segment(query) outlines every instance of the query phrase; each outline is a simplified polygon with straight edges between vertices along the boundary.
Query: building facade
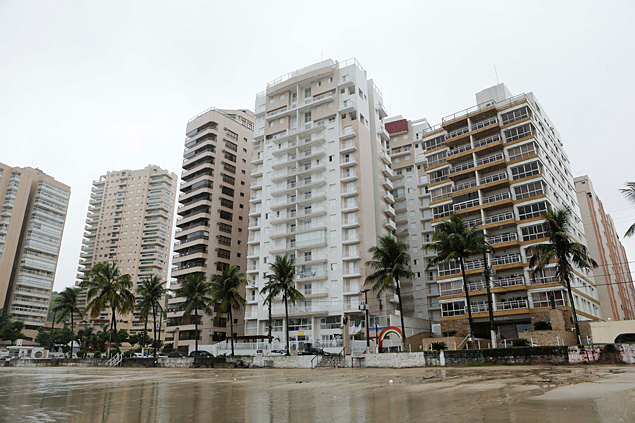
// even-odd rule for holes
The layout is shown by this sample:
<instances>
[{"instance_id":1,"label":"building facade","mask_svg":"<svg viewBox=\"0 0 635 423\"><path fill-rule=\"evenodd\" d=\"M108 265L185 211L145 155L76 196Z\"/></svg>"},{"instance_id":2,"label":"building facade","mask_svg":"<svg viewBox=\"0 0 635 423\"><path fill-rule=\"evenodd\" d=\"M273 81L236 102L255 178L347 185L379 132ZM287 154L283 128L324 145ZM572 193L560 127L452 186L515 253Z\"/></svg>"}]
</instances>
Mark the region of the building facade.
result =
<instances>
[{"instance_id":1,"label":"building facade","mask_svg":"<svg viewBox=\"0 0 635 423\"><path fill-rule=\"evenodd\" d=\"M385 126L390 135L389 146L394 176L387 182L395 199L396 222L397 227L394 233L403 242L410 246L411 268L416 277L411 281L407 281L404 287L404 295L407 300L405 311L407 316L431 321L433 331L438 333L441 314L435 268L428 269L429 260L433 257L433 253L425 249L423 245L430 243L433 235L432 216L430 205L430 194L427 189L426 161L416 137L429 128L426 118L415 121L410 121L400 116L385 119Z\"/></svg>"},{"instance_id":2,"label":"building facade","mask_svg":"<svg viewBox=\"0 0 635 423\"><path fill-rule=\"evenodd\" d=\"M35 337L36 329L45 325L53 287L70 194L70 187L45 174L40 169L12 167L0 163L0 196L3 200L0 216L0 305L9 315L12 320L24 322L27 337Z\"/></svg>"},{"instance_id":3,"label":"building facade","mask_svg":"<svg viewBox=\"0 0 635 423\"><path fill-rule=\"evenodd\" d=\"M188 275L202 271L209 280L211 275L219 273L224 265L238 265L242 272L246 272L251 159L252 159L254 116L250 110L224 110L211 108L190 119L187 124L181 186L180 190L176 237L171 277L177 280L171 284L171 289L177 289ZM184 298L169 298L167 337L177 347L186 348L194 345L196 336L194 317L183 319L183 312L177 310ZM229 335L230 326L226 315L219 313L215 306L213 315L199 317L199 344L209 344L223 340ZM244 324L242 312L234 312L234 330L236 335L242 335ZM240 293L245 294L244 285Z\"/></svg>"},{"instance_id":4,"label":"building facade","mask_svg":"<svg viewBox=\"0 0 635 423\"><path fill-rule=\"evenodd\" d=\"M444 118L440 124L425 129L414 135L425 159L433 227L449 217L451 213L459 213L470 227L476 224L485 231L495 251L486 258L496 274L491 282L494 317L500 338L517 338L520 331L531 328L532 320L549 320L548 312L553 302L564 312L566 326L570 328L573 320L565 288L556 280L554 267L548 266L540 276L529 274L527 247L547 241L541 216L549 205L555 208L567 206L573 211L572 237L586 245L585 235L568 159L558 132L532 93L511 96L505 85L501 84L476 93L477 105ZM466 301L458 262L437 268L442 331L455 330L464 336L468 333ZM488 338L488 305L483 275L484 258L475 256L465 263L471 304L477 335ZM572 286L579 320L595 320L601 316L597 289L594 285L592 273L577 270Z\"/></svg>"},{"instance_id":5,"label":"building facade","mask_svg":"<svg viewBox=\"0 0 635 423\"><path fill-rule=\"evenodd\" d=\"M289 255L296 260L296 288L305 295L303 300L290 307L290 339L293 349L302 349L304 341L334 347L345 335L364 338L364 280L369 273L364 264L369 259L368 248L377 244L378 237L396 231L394 198L391 193L393 172L387 147L390 136L382 123L387 114L380 91L355 59L342 62L326 60L290 73L267 84L266 91L257 94L249 233L246 334L268 334L268 308L261 293L270 265L277 256ZM397 313L394 293L387 293L379 298L369 291L368 301L371 317L388 317ZM284 304L274 300L272 307L274 339L284 341ZM350 317L350 324L344 325L344 316Z\"/></svg>"},{"instance_id":6,"label":"building facade","mask_svg":"<svg viewBox=\"0 0 635 423\"><path fill-rule=\"evenodd\" d=\"M115 262L119 267L122 273L131 275L133 283L132 292L136 295L138 283L157 274L167 283L168 275L176 191L177 175L154 165L149 165L143 169L110 171L93 181L78 269L78 285L87 278L87 273L95 264L103 262ZM117 328L127 330L130 334L143 333L144 321L137 310L126 315L117 317ZM103 310L97 318L92 318L88 315L79 321L78 327L103 325L110 322L111 314L110 310ZM82 290L78 296L79 309L83 309L87 304L86 290ZM148 324L149 335L152 336L152 324Z\"/></svg>"},{"instance_id":7,"label":"building facade","mask_svg":"<svg viewBox=\"0 0 635 423\"><path fill-rule=\"evenodd\" d=\"M635 291L626 251L617 234L613 220L610 215L606 214L602 202L595 191L591 179L585 175L574 179L577 196L587 237L589 251L598 263L599 267L593 271L600 300L602 307L602 319L615 321L635 319Z\"/></svg>"}]
</instances>

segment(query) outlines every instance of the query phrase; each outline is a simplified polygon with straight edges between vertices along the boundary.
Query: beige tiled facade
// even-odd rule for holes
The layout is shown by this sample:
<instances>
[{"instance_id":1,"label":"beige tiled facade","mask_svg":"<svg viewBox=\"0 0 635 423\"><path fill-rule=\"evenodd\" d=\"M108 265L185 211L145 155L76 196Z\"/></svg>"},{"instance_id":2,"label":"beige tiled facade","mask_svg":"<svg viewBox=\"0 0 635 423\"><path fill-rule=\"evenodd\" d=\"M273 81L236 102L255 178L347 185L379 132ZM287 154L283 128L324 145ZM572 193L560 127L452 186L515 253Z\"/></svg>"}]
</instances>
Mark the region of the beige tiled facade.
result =
<instances>
[{"instance_id":1,"label":"beige tiled facade","mask_svg":"<svg viewBox=\"0 0 635 423\"><path fill-rule=\"evenodd\" d=\"M0 211L0 307L9 313L11 319L24 322L26 330L25 334L30 337L35 335L35 329L44 326L49 307L70 194L70 187L55 180L38 169L13 167L0 163L0 198L3 202Z\"/></svg>"},{"instance_id":2,"label":"beige tiled facade","mask_svg":"<svg viewBox=\"0 0 635 423\"><path fill-rule=\"evenodd\" d=\"M362 311L364 280L369 273L364 264L369 259L368 248L375 245L378 237L396 230L394 202L388 182L394 176L387 148L389 137L382 121L387 115L381 93L356 60L352 59L344 62L326 60L288 74L269 83L265 91L257 95L250 210L248 265L249 284L247 288L246 334L267 334L268 309L261 294L269 267L277 255L291 255L296 260L296 286L306 298L290 308L290 338L292 349L301 348L304 342L312 342L327 347L336 347L336 339L341 340L343 316L351 316L350 335L364 336ZM387 293L377 300L375 293L369 293L370 313L374 317L394 315L397 307L393 293ZM284 308L281 301L273 301L273 338L284 342Z\"/></svg>"},{"instance_id":3,"label":"beige tiled facade","mask_svg":"<svg viewBox=\"0 0 635 423\"><path fill-rule=\"evenodd\" d=\"M620 240L611 216L605 213L603 204L593 187L592 181L585 175L574 179L576 192L582 215L590 253L598 263L598 268L594 270L595 279L600 301L602 305L602 319L607 320L635 320L635 292L628 260L625 249Z\"/></svg>"},{"instance_id":4,"label":"beige tiled facade","mask_svg":"<svg viewBox=\"0 0 635 423\"><path fill-rule=\"evenodd\" d=\"M96 264L102 262L114 262L119 266L121 273L131 275L133 282L133 292L136 296L138 282L157 274L167 283L176 191L177 175L154 165L150 165L142 169L111 171L93 181L78 269L78 284L86 278L86 273ZM117 316L117 328L128 330L131 334L143 332L144 321L136 310L135 311L124 316ZM78 327L102 325L110 322L110 310L103 310L99 317L93 319L88 316L79 322ZM79 293L79 304L81 310L85 307L87 299L85 290ZM151 336L152 326L150 322L148 329Z\"/></svg>"},{"instance_id":5,"label":"beige tiled facade","mask_svg":"<svg viewBox=\"0 0 635 423\"><path fill-rule=\"evenodd\" d=\"M249 188L253 141L253 113L248 110L224 110L211 108L190 119L187 124L183 168L179 200L176 238L174 250L172 278L177 280L170 287L175 290L189 273L204 272L207 277L219 273L225 264L238 265L244 274L246 265L249 212ZM193 318L186 322L182 320L183 312L175 310L184 300L178 297L169 299L167 340L184 349L195 344L195 328ZM202 316L199 326L199 345L212 344L228 337L229 325L226 315L217 312L216 307L213 316ZM244 325L242 313L234 313L234 330L237 335L242 335Z\"/></svg>"},{"instance_id":6,"label":"beige tiled facade","mask_svg":"<svg viewBox=\"0 0 635 423\"><path fill-rule=\"evenodd\" d=\"M555 207L569 206L573 212L573 238L586 244L585 235L568 159L554 125L531 93L514 96L501 84L477 93L477 106L443 118L441 124L423 128L415 133L415 151L423 155L427 176L427 187L433 227L454 212L460 213L469 226L477 223L483 228L496 251L488 256L489 265L497 272L491 283L495 319L500 337L515 338L521 330L530 328L533 320L548 320L551 292L558 307L565 311L567 327L571 326L570 308L564 287L556 281L554 268L550 265L540 277L531 277L529 273L527 247L546 241L541 216L549 204ZM460 334L467 335L467 311L458 262L437 269L442 330L457 330ZM487 300L483 275L483 257L475 257L466 262L470 298L478 335L488 338ZM573 286L579 320L597 320L601 315L597 289L594 285L592 274L577 270Z\"/></svg>"}]
</instances>

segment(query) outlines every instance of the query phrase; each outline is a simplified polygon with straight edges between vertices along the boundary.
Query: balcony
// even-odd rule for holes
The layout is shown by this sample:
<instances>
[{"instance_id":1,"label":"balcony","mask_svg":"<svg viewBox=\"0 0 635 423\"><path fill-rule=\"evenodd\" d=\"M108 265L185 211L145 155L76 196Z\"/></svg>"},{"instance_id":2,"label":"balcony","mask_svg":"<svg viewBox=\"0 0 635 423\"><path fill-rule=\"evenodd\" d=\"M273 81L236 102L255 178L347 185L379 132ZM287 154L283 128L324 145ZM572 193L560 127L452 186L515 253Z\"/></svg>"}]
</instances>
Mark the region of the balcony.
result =
<instances>
[{"instance_id":1,"label":"balcony","mask_svg":"<svg viewBox=\"0 0 635 423\"><path fill-rule=\"evenodd\" d=\"M453 209L454 211L458 211L468 209L474 207L476 207L480 205L479 199L474 199L468 201L456 204L453 205Z\"/></svg>"},{"instance_id":2,"label":"balcony","mask_svg":"<svg viewBox=\"0 0 635 423\"><path fill-rule=\"evenodd\" d=\"M474 148L478 148L491 144L501 141L501 136L497 134L486 138L475 141L474 142Z\"/></svg>"},{"instance_id":3,"label":"balcony","mask_svg":"<svg viewBox=\"0 0 635 423\"><path fill-rule=\"evenodd\" d=\"M339 79L338 82L338 87L341 87L352 86L355 82L354 78L350 75L345 75Z\"/></svg>"},{"instance_id":4,"label":"balcony","mask_svg":"<svg viewBox=\"0 0 635 423\"><path fill-rule=\"evenodd\" d=\"M350 200L347 201L342 203L341 208L341 212L347 213L359 210L359 202L355 200L352 201Z\"/></svg>"},{"instance_id":5,"label":"balcony","mask_svg":"<svg viewBox=\"0 0 635 423\"><path fill-rule=\"evenodd\" d=\"M452 188L452 192L454 193L468 189L469 189L473 188L477 186L477 184L476 180L472 180L464 183L459 184L455 184ZM452 195L448 193L445 197L449 197ZM432 200L435 201L437 200Z\"/></svg>"},{"instance_id":6,"label":"balcony","mask_svg":"<svg viewBox=\"0 0 635 423\"><path fill-rule=\"evenodd\" d=\"M389 153L385 151L382 151L380 155L380 156L382 160L386 165L389 165L393 162Z\"/></svg>"},{"instance_id":7,"label":"balcony","mask_svg":"<svg viewBox=\"0 0 635 423\"><path fill-rule=\"evenodd\" d=\"M450 132L445 135L445 141L457 140L458 139L469 133L470 131L468 127L464 127Z\"/></svg>"},{"instance_id":8,"label":"balcony","mask_svg":"<svg viewBox=\"0 0 635 423\"><path fill-rule=\"evenodd\" d=\"M354 111L356 108L356 103L353 99L349 99L340 103L338 110L339 113L345 113Z\"/></svg>"},{"instance_id":9,"label":"balcony","mask_svg":"<svg viewBox=\"0 0 635 423\"><path fill-rule=\"evenodd\" d=\"M484 223L486 225L494 223L501 223L499 222L514 220L514 213L512 212L504 212L506 213L502 213L486 217Z\"/></svg>"},{"instance_id":10,"label":"balcony","mask_svg":"<svg viewBox=\"0 0 635 423\"><path fill-rule=\"evenodd\" d=\"M378 122L376 122L377 126L377 133L382 140L385 141L389 141L390 139L390 135L387 131L382 123Z\"/></svg>"},{"instance_id":11,"label":"balcony","mask_svg":"<svg viewBox=\"0 0 635 423\"><path fill-rule=\"evenodd\" d=\"M345 261L357 260L361 259L361 254L360 250L356 249L351 249L353 250L344 250L342 257L342 260Z\"/></svg>"},{"instance_id":12,"label":"balcony","mask_svg":"<svg viewBox=\"0 0 635 423\"><path fill-rule=\"evenodd\" d=\"M471 161L455 166L451 167L449 173L451 175L455 174L471 169L475 167L474 163Z\"/></svg>"},{"instance_id":13,"label":"balcony","mask_svg":"<svg viewBox=\"0 0 635 423\"><path fill-rule=\"evenodd\" d=\"M504 288L514 286L526 285L525 280L523 276L516 276L514 277L500 278L493 281L492 280L493 288Z\"/></svg>"},{"instance_id":14,"label":"balcony","mask_svg":"<svg viewBox=\"0 0 635 423\"><path fill-rule=\"evenodd\" d=\"M396 213L395 214L395 209L390 205L385 205L384 207L384 211L386 214L387 215L391 217L395 217Z\"/></svg>"},{"instance_id":15,"label":"balcony","mask_svg":"<svg viewBox=\"0 0 635 423\"><path fill-rule=\"evenodd\" d=\"M355 169L347 169L341 173L341 182L349 182L358 179L358 175Z\"/></svg>"},{"instance_id":16,"label":"balcony","mask_svg":"<svg viewBox=\"0 0 635 423\"><path fill-rule=\"evenodd\" d=\"M394 189L394 185L391 179L387 178L382 178L382 183L385 189L391 190Z\"/></svg>"},{"instance_id":17,"label":"balcony","mask_svg":"<svg viewBox=\"0 0 635 423\"><path fill-rule=\"evenodd\" d=\"M360 221L359 218L355 217L354 218L350 218L342 220L341 224L342 228L349 228L356 227L360 225Z\"/></svg>"},{"instance_id":18,"label":"balcony","mask_svg":"<svg viewBox=\"0 0 635 423\"><path fill-rule=\"evenodd\" d=\"M352 267L350 268L344 268L342 273L343 277L347 278L360 277L361 277L361 269L358 267Z\"/></svg>"},{"instance_id":19,"label":"balcony","mask_svg":"<svg viewBox=\"0 0 635 423\"><path fill-rule=\"evenodd\" d=\"M349 127L346 127L340 132L339 137L342 140L355 137L357 135L356 133L356 129L351 126L347 126Z\"/></svg>"},{"instance_id":20,"label":"balcony","mask_svg":"<svg viewBox=\"0 0 635 423\"><path fill-rule=\"evenodd\" d=\"M494 203L501 202L499 201L511 200L511 194L508 192L503 192L501 193L500 193L484 197L482 201L484 205Z\"/></svg>"},{"instance_id":21,"label":"balcony","mask_svg":"<svg viewBox=\"0 0 635 423\"><path fill-rule=\"evenodd\" d=\"M341 192L341 196L343 197L347 197L354 196L359 194L359 190L358 187L354 186L352 187L347 187L342 189Z\"/></svg>"},{"instance_id":22,"label":"balcony","mask_svg":"<svg viewBox=\"0 0 635 423\"><path fill-rule=\"evenodd\" d=\"M522 262L522 258L520 254L518 253L513 253L511 254L507 254L502 256L494 257L492 260L492 266L500 266L504 265L517 264Z\"/></svg>"},{"instance_id":23,"label":"balcony","mask_svg":"<svg viewBox=\"0 0 635 423\"><path fill-rule=\"evenodd\" d=\"M452 157L468 151L472 150L472 148L470 144L465 144L450 150L447 155L448 159Z\"/></svg>"},{"instance_id":24,"label":"balcony","mask_svg":"<svg viewBox=\"0 0 635 423\"><path fill-rule=\"evenodd\" d=\"M476 131L487 127L497 125L498 121L497 117L491 117L493 118L486 119L473 124L471 129L472 131Z\"/></svg>"},{"instance_id":25,"label":"balcony","mask_svg":"<svg viewBox=\"0 0 635 423\"><path fill-rule=\"evenodd\" d=\"M395 221L391 219L385 219L384 218L383 223L387 230L395 231L397 228Z\"/></svg>"},{"instance_id":26,"label":"balcony","mask_svg":"<svg viewBox=\"0 0 635 423\"><path fill-rule=\"evenodd\" d=\"M455 274L460 274L461 270L459 264L455 262L452 262L443 266L439 266L438 271L439 276L447 276ZM465 260L465 272L484 268L484 263L483 259L476 259L472 260Z\"/></svg>"},{"instance_id":27,"label":"balcony","mask_svg":"<svg viewBox=\"0 0 635 423\"><path fill-rule=\"evenodd\" d=\"M504 160L504 156L503 153L498 153L493 155L481 158L476 161L476 166L478 167L486 165L503 160Z\"/></svg>"},{"instance_id":28,"label":"balcony","mask_svg":"<svg viewBox=\"0 0 635 423\"><path fill-rule=\"evenodd\" d=\"M360 238L359 234L355 233L356 234L349 234L344 236L341 243L346 244L360 243Z\"/></svg>"},{"instance_id":29,"label":"balcony","mask_svg":"<svg viewBox=\"0 0 635 423\"><path fill-rule=\"evenodd\" d=\"M383 165L382 168L381 168L384 175L390 177L391 179L394 175L393 170L387 165Z\"/></svg>"},{"instance_id":30,"label":"balcony","mask_svg":"<svg viewBox=\"0 0 635 423\"><path fill-rule=\"evenodd\" d=\"M346 167L353 166L357 165L357 158L354 156L348 156L350 157L346 157L340 158L340 166L342 167Z\"/></svg>"},{"instance_id":31,"label":"balcony","mask_svg":"<svg viewBox=\"0 0 635 423\"><path fill-rule=\"evenodd\" d=\"M395 199L394 195L390 192L389 191L385 191L383 196L386 201L391 204L393 204L395 203Z\"/></svg>"},{"instance_id":32,"label":"balcony","mask_svg":"<svg viewBox=\"0 0 635 423\"><path fill-rule=\"evenodd\" d=\"M519 300L503 301L495 303L495 307L496 311L515 310L527 308L529 307L526 299L521 299Z\"/></svg>"},{"instance_id":33,"label":"balcony","mask_svg":"<svg viewBox=\"0 0 635 423\"><path fill-rule=\"evenodd\" d=\"M518 240L518 236L517 232L512 232L508 233L502 234L492 236L488 239L489 243L493 245L516 241Z\"/></svg>"},{"instance_id":34,"label":"balcony","mask_svg":"<svg viewBox=\"0 0 635 423\"><path fill-rule=\"evenodd\" d=\"M503 172L496 174L485 177L480 178L479 181L480 185L485 185L501 181L506 181L508 180L508 176L506 172Z\"/></svg>"}]
</instances>

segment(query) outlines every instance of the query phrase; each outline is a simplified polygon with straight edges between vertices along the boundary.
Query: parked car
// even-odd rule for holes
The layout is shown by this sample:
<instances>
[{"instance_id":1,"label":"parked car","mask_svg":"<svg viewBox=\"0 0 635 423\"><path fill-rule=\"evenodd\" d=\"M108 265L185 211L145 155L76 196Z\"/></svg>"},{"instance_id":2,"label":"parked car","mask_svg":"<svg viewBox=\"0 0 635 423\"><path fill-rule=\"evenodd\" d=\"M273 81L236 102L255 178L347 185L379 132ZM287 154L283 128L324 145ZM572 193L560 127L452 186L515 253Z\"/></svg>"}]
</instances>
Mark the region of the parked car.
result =
<instances>
[{"instance_id":1,"label":"parked car","mask_svg":"<svg viewBox=\"0 0 635 423\"><path fill-rule=\"evenodd\" d=\"M635 333L624 333L620 334L615 338L614 343L635 343Z\"/></svg>"},{"instance_id":2,"label":"parked car","mask_svg":"<svg viewBox=\"0 0 635 423\"><path fill-rule=\"evenodd\" d=\"M168 354L169 359L170 358L186 358L187 356L183 353L179 351L173 351Z\"/></svg>"},{"instance_id":3,"label":"parked car","mask_svg":"<svg viewBox=\"0 0 635 423\"><path fill-rule=\"evenodd\" d=\"M258 349L257 351L256 349L256 356L261 356L263 355L263 351L262 349Z\"/></svg>"},{"instance_id":4,"label":"parked car","mask_svg":"<svg viewBox=\"0 0 635 423\"><path fill-rule=\"evenodd\" d=\"M305 350L300 352L299 351L299 355L314 355L331 356L331 353L325 351L321 348L318 348L310 346L305 346Z\"/></svg>"},{"instance_id":5,"label":"parked car","mask_svg":"<svg viewBox=\"0 0 635 423\"><path fill-rule=\"evenodd\" d=\"M212 354L207 351L201 350L197 351L194 351L190 352L189 357L214 357Z\"/></svg>"},{"instance_id":6,"label":"parked car","mask_svg":"<svg viewBox=\"0 0 635 423\"><path fill-rule=\"evenodd\" d=\"M271 351L267 353L267 355L272 356L281 356L286 355L286 351L284 350L271 350Z\"/></svg>"}]
</instances>

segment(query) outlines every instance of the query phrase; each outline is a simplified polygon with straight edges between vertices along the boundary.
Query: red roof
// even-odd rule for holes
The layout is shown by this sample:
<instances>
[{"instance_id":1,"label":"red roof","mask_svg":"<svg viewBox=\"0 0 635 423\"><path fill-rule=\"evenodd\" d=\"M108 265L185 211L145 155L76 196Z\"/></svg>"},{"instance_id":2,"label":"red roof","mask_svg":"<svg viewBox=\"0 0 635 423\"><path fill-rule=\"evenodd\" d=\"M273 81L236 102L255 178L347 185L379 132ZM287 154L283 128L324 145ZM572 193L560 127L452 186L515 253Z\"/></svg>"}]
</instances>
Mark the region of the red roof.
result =
<instances>
[{"instance_id":1,"label":"red roof","mask_svg":"<svg viewBox=\"0 0 635 423\"><path fill-rule=\"evenodd\" d=\"M386 130L389 134L404 132L408 130L408 122L405 118L401 120L395 121L387 123L384 125Z\"/></svg>"}]
</instances>

